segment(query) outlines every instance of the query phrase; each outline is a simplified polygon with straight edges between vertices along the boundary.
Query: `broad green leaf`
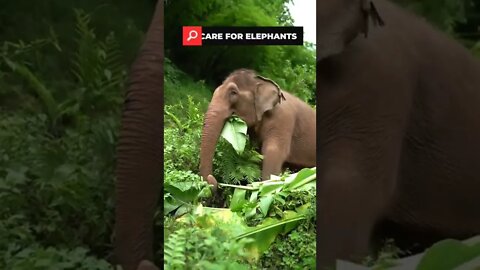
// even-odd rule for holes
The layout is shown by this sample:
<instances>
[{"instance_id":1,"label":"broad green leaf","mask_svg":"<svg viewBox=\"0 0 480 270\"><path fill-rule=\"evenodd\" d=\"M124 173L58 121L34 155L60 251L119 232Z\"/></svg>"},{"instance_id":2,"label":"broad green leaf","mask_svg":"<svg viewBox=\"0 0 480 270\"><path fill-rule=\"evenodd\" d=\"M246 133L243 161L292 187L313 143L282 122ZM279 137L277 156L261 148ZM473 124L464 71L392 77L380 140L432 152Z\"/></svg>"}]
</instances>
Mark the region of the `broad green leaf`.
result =
<instances>
[{"instance_id":1,"label":"broad green leaf","mask_svg":"<svg viewBox=\"0 0 480 270\"><path fill-rule=\"evenodd\" d=\"M210 186L206 186L208 187L205 187L201 190L197 196L199 198L207 198L212 196L212 188L211 190Z\"/></svg>"},{"instance_id":2,"label":"broad green leaf","mask_svg":"<svg viewBox=\"0 0 480 270\"><path fill-rule=\"evenodd\" d=\"M254 216L255 216L257 208L256 205L255 207L249 208L246 209L245 214L245 218L248 219Z\"/></svg>"},{"instance_id":3,"label":"broad green leaf","mask_svg":"<svg viewBox=\"0 0 480 270\"><path fill-rule=\"evenodd\" d=\"M243 153L246 144L247 132L247 126L244 121L237 117L231 117L226 121L222 131L221 136L230 143L238 154Z\"/></svg>"},{"instance_id":4,"label":"broad green leaf","mask_svg":"<svg viewBox=\"0 0 480 270\"><path fill-rule=\"evenodd\" d=\"M167 194L166 198L165 196L164 199L164 215L166 215L175 210L183 204L183 203L180 202Z\"/></svg>"},{"instance_id":5,"label":"broad green leaf","mask_svg":"<svg viewBox=\"0 0 480 270\"><path fill-rule=\"evenodd\" d=\"M430 248L428 249L418 265L417 270L428 270L432 269L439 270L448 270L452 269L472 260L473 259L480 256L480 243L471 244L471 245L461 242L457 240L448 239L439 242L435 244Z\"/></svg>"},{"instance_id":6,"label":"broad green leaf","mask_svg":"<svg viewBox=\"0 0 480 270\"><path fill-rule=\"evenodd\" d=\"M235 236L235 239L239 239L249 237L256 234L270 229L274 227L282 226L286 224L294 222L305 219L307 217L298 213L296 216L293 216L288 218L284 218L280 220L272 218L267 218L259 225L255 227L251 228L249 228L246 232L239 235Z\"/></svg>"},{"instance_id":7,"label":"broad green leaf","mask_svg":"<svg viewBox=\"0 0 480 270\"><path fill-rule=\"evenodd\" d=\"M268 249L275 240L277 236L282 230L282 226L274 226L267 229L260 230L256 233L251 236L254 240L254 241L246 245L247 252L257 261L263 253Z\"/></svg>"},{"instance_id":8,"label":"broad green leaf","mask_svg":"<svg viewBox=\"0 0 480 270\"><path fill-rule=\"evenodd\" d=\"M260 185L259 191L261 196L263 196L274 193L279 191L284 187L284 183L282 182L268 182L270 183L266 183L261 186Z\"/></svg>"},{"instance_id":9,"label":"broad green leaf","mask_svg":"<svg viewBox=\"0 0 480 270\"><path fill-rule=\"evenodd\" d=\"M172 197L186 203L194 201L197 198L201 191L201 189L197 189L192 187L191 189L184 190L184 191L179 188L176 186L165 183L164 187L164 191L170 193Z\"/></svg>"},{"instance_id":10,"label":"broad green leaf","mask_svg":"<svg viewBox=\"0 0 480 270\"><path fill-rule=\"evenodd\" d=\"M285 188L285 190L290 190L301 187L303 185L316 179L316 168L305 168L298 172L295 178L290 182L288 184Z\"/></svg>"},{"instance_id":11,"label":"broad green leaf","mask_svg":"<svg viewBox=\"0 0 480 270\"><path fill-rule=\"evenodd\" d=\"M307 191L313 188L316 188L316 182L314 181L310 182L309 182L295 189L295 190L300 191L305 191L303 190Z\"/></svg>"},{"instance_id":12,"label":"broad green leaf","mask_svg":"<svg viewBox=\"0 0 480 270\"><path fill-rule=\"evenodd\" d=\"M301 215L290 218L284 218L281 220L270 218L265 219L263 223L255 227L249 229L244 233L235 237L238 240L244 238L253 238L255 241L247 245L247 249L250 254L254 259L258 259L264 251L265 251L269 248L276 238L278 234L284 230L284 225L291 223L295 223L305 218L305 216L299 216Z\"/></svg>"},{"instance_id":13,"label":"broad green leaf","mask_svg":"<svg viewBox=\"0 0 480 270\"><path fill-rule=\"evenodd\" d=\"M177 210L176 209L175 216L181 216L188 212L189 212L190 208L190 207L184 204L185 205L181 205Z\"/></svg>"},{"instance_id":14,"label":"broad green leaf","mask_svg":"<svg viewBox=\"0 0 480 270\"><path fill-rule=\"evenodd\" d=\"M222 230L226 232L233 237L243 233L250 228L244 223L244 219L238 214L234 212L227 208L216 208L204 207L199 205L194 212L197 217L197 221L203 220L201 224L203 228L217 228Z\"/></svg>"},{"instance_id":15,"label":"broad green leaf","mask_svg":"<svg viewBox=\"0 0 480 270\"><path fill-rule=\"evenodd\" d=\"M266 216L268 212L270 206L273 201L274 198L272 194L270 194L260 198L259 206L260 210L264 216Z\"/></svg>"},{"instance_id":16,"label":"broad green leaf","mask_svg":"<svg viewBox=\"0 0 480 270\"><path fill-rule=\"evenodd\" d=\"M230 209L234 212L236 212L242 210L243 205L247 202L245 198L246 194L246 190L242 189L235 189L235 191L234 191L230 205Z\"/></svg>"},{"instance_id":17,"label":"broad green leaf","mask_svg":"<svg viewBox=\"0 0 480 270\"><path fill-rule=\"evenodd\" d=\"M284 199L280 196L277 194L276 193L275 200L280 202L281 204L285 204L286 203L285 199Z\"/></svg>"},{"instance_id":18,"label":"broad green leaf","mask_svg":"<svg viewBox=\"0 0 480 270\"><path fill-rule=\"evenodd\" d=\"M258 195L258 191L256 191L252 192L252 193L249 200L250 202L254 202L257 201Z\"/></svg>"},{"instance_id":19,"label":"broad green leaf","mask_svg":"<svg viewBox=\"0 0 480 270\"><path fill-rule=\"evenodd\" d=\"M300 216L300 214L294 211L285 211L284 214L284 219L292 219L296 220L285 224L284 228L282 233L285 234L289 232L295 228L299 224L300 220L295 219Z\"/></svg>"}]
</instances>

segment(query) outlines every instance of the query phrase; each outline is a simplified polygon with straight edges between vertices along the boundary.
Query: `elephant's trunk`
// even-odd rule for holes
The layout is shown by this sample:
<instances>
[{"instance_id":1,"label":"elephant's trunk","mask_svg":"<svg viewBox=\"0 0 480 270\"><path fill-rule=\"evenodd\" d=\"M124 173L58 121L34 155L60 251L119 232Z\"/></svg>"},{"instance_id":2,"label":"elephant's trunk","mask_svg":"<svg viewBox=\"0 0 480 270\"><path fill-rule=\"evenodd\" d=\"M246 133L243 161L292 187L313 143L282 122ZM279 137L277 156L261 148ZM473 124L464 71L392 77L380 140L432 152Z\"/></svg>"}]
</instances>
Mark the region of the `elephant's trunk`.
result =
<instances>
[{"instance_id":1,"label":"elephant's trunk","mask_svg":"<svg viewBox=\"0 0 480 270\"><path fill-rule=\"evenodd\" d=\"M155 12L143 45L136 59L131 68L129 76L129 86L126 97L122 118L122 122L117 149L116 186L115 234L114 245L115 261L122 266L124 270L136 270L138 265L144 258L153 261L153 219L159 193L163 166L162 162L163 122L162 108L163 104L163 7L164 1L158 1Z\"/></svg>"},{"instance_id":2,"label":"elephant's trunk","mask_svg":"<svg viewBox=\"0 0 480 270\"><path fill-rule=\"evenodd\" d=\"M222 96L223 93L219 91L215 91L214 95L206 113L202 133L200 152L200 174L204 179L208 181L207 177L212 173L212 166L215 149L217 142L226 120L231 114L230 108Z\"/></svg>"}]
</instances>

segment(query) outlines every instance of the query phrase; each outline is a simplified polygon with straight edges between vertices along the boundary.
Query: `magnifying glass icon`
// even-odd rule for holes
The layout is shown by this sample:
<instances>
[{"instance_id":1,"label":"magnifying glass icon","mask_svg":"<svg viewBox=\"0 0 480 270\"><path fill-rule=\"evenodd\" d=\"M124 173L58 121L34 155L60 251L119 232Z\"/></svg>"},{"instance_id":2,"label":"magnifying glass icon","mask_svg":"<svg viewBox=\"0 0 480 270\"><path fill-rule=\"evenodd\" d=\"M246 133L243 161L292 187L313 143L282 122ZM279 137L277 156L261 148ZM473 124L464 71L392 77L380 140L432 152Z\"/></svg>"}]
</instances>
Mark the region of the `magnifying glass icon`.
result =
<instances>
[{"instance_id":1,"label":"magnifying glass icon","mask_svg":"<svg viewBox=\"0 0 480 270\"><path fill-rule=\"evenodd\" d=\"M188 35L187 41L189 41L193 39L196 39L198 36L198 32L195 30L191 30Z\"/></svg>"}]
</instances>

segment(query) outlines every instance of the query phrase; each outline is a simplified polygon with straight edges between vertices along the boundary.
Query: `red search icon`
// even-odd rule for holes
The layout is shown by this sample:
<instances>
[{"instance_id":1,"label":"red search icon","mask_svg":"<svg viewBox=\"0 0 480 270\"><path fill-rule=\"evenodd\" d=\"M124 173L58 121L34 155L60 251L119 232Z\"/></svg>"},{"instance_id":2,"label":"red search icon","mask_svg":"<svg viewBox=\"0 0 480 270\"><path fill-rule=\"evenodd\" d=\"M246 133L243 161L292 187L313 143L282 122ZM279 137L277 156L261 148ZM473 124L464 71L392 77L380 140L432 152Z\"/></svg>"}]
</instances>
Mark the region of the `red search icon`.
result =
<instances>
[{"instance_id":1,"label":"red search icon","mask_svg":"<svg viewBox=\"0 0 480 270\"><path fill-rule=\"evenodd\" d=\"M183 26L182 33L183 39L183 46L201 46L202 44L202 27L200 26Z\"/></svg>"}]
</instances>

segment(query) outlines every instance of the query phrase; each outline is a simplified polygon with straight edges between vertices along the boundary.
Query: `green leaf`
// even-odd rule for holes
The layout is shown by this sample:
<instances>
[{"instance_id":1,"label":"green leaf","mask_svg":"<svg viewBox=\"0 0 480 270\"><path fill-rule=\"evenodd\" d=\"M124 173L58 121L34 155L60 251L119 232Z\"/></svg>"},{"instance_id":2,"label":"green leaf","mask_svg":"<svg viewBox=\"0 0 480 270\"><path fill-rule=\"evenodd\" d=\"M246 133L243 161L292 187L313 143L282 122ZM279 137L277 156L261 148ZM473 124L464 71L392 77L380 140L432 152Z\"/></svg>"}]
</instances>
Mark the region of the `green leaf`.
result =
<instances>
[{"instance_id":1,"label":"green leaf","mask_svg":"<svg viewBox=\"0 0 480 270\"><path fill-rule=\"evenodd\" d=\"M275 240L277 236L282 230L282 226L272 226L274 227L265 228L258 230L252 237L255 241L250 243L246 245L247 251L248 249L251 255L255 258L259 258L261 254L267 250Z\"/></svg>"},{"instance_id":2,"label":"green leaf","mask_svg":"<svg viewBox=\"0 0 480 270\"><path fill-rule=\"evenodd\" d=\"M297 173L295 178L289 182L290 178L285 181L288 183L286 187L285 186L285 190L290 190L298 188L316 179L316 170L315 166L314 168L306 168Z\"/></svg>"},{"instance_id":3,"label":"green leaf","mask_svg":"<svg viewBox=\"0 0 480 270\"><path fill-rule=\"evenodd\" d=\"M172 185L169 183L165 183L164 188L165 191L169 193L175 198L180 200L184 202L191 202L197 199L198 196L202 190L197 188L193 187L189 189L183 189L179 188L179 184L183 184L181 183L175 183L178 185Z\"/></svg>"},{"instance_id":4,"label":"green leaf","mask_svg":"<svg viewBox=\"0 0 480 270\"><path fill-rule=\"evenodd\" d=\"M175 216L181 216L188 212L189 212L190 208L186 205L183 205L179 207L175 213Z\"/></svg>"},{"instance_id":5,"label":"green leaf","mask_svg":"<svg viewBox=\"0 0 480 270\"><path fill-rule=\"evenodd\" d=\"M259 189L260 195L263 196L274 193L279 192L284 186L284 182L266 182L268 183L264 183Z\"/></svg>"},{"instance_id":6,"label":"green leaf","mask_svg":"<svg viewBox=\"0 0 480 270\"><path fill-rule=\"evenodd\" d=\"M285 224L285 226L283 230L283 234L285 234L289 232L295 228L299 224L300 220L297 220L297 217L299 217L299 213L298 213L294 211L285 211L284 214L284 219L289 220L289 219L293 219L293 221Z\"/></svg>"},{"instance_id":7,"label":"green leaf","mask_svg":"<svg viewBox=\"0 0 480 270\"><path fill-rule=\"evenodd\" d=\"M263 223L255 227L249 229L244 233L237 236L234 238L238 240L244 238L252 238L256 240L246 246L249 252L253 257L258 259L262 253L268 249L275 239L278 234L285 230L285 225L292 223L298 223L298 221L305 219L305 216L297 214L293 212L280 220L271 218L267 218Z\"/></svg>"},{"instance_id":8,"label":"green leaf","mask_svg":"<svg viewBox=\"0 0 480 270\"><path fill-rule=\"evenodd\" d=\"M261 198L259 204L260 210L264 216L266 216L268 212L270 206L273 201L274 197L272 194L270 194L266 196Z\"/></svg>"},{"instance_id":9,"label":"green leaf","mask_svg":"<svg viewBox=\"0 0 480 270\"><path fill-rule=\"evenodd\" d=\"M239 154L243 153L246 144L247 134L247 126L244 121L237 117L231 117L226 121L222 131L221 136L230 143L237 153Z\"/></svg>"},{"instance_id":10,"label":"green leaf","mask_svg":"<svg viewBox=\"0 0 480 270\"><path fill-rule=\"evenodd\" d=\"M7 63L11 69L21 76L29 83L34 92L39 98L41 102L44 107L46 113L49 117L51 121L56 121L58 116L58 109L56 101L53 96L51 92L31 70L27 66L9 61Z\"/></svg>"},{"instance_id":11,"label":"green leaf","mask_svg":"<svg viewBox=\"0 0 480 270\"><path fill-rule=\"evenodd\" d=\"M230 206L230 209L234 212L236 212L242 210L243 205L247 202L245 198L246 192L246 190L242 189L235 189L234 193L233 194Z\"/></svg>"},{"instance_id":12,"label":"green leaf","mask_svg":"<svg viewBox=\"0 0 480 270\"><path fill-rule=\"evenodd\" d=\"M175 210L183 204L177 200L176 200L168 194L166 195L168 196L164 197L164 215L166 215Z\"/></svg>"},{"instance_id":13,"label":"green leaf","mask_svg":"<svg viewBox=\"0 0 480 270\"><path fill-rule=\"evenodd\" d=\"M426 252L422 258L416 270L427 270L431 269L440 270L448 270L452 269L472 260L473 259L480 256L480 243L477 243L469 245L461 242L457 240L448 239L439 242L435 244L430 248Z\"/></svg>"},{"instance_id":14,"label":"green leaf","mask_svg":"<svg viewBox=\"0 0 480 270\"><path fill-rule=\"evenodd\" d=\"M255 206L250 208L245 209L245 215L244 215L246 219L248 219L256 215L256 213L257 207Z\"/></svg>"},{"instance_id":15,"label":"green leaf","mask_svg":"<svg viewBox=\"0 0 480 270\"><path fill-rule=\"evenodd\" d=\"M253 191L255 192L252 192L249 200L250 202L254 202L257 201L258 195L258 191Z\"/></svg>"}]
</instances>

